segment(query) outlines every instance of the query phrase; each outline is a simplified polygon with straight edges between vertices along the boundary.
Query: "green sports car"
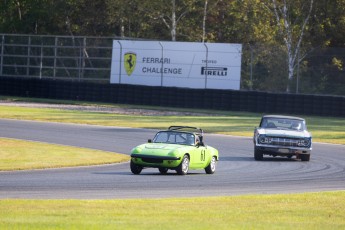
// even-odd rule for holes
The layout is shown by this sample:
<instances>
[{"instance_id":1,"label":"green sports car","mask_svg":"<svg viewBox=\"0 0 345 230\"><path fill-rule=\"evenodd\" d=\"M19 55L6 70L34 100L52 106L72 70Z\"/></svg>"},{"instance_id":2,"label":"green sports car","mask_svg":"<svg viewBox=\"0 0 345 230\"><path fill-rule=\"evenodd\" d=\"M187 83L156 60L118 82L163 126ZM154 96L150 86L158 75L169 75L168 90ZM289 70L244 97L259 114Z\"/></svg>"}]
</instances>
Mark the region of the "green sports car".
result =
<instances>
[{"instance_id":1,"label":"green sports car","mask_svg":"<svg viewBox=\"0 0 345 230\"><path fill-rule=\"evenodd\" d=\"M218 150L210 146L205 145L203 141L203 130L195 127L183 126L172 126L167 129L169 130L160 131L156 134L153 140L149 139L148 143L137 146L131 152L130 170L134 174L140 174L143 168L158 168L161 174L166 174L170 170L176 170L177 174L182 175L186 175L189 169L205 169L206 174L213 174L216 169L216 164L219 158Z\"/></svg>"}]
</instances>

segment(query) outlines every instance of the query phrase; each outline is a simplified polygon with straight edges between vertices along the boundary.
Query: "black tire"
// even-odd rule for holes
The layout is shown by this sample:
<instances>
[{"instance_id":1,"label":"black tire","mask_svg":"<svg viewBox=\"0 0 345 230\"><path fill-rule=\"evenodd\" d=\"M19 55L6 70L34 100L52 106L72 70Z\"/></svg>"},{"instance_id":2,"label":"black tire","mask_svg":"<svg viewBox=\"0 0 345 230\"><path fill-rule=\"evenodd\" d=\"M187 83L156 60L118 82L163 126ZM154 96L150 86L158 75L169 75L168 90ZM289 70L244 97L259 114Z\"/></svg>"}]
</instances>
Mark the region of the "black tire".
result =
<instances>
[{"instance_id":1,"label":"black tire","mask_svg":"<svg viewBox=\"0 0 345 230\"><path fill-rule=\"evenodd\" d=\"M300 157L301 161L310 161L310 154L301 154Z\"/></svg>"},{"instance_id":2,"label":"black tire","mask_svg":"<svg viewBox=\"0 0 345 230\"><path fill-rule=\"evenodd\" d=\"M263 154L260 150L254 149L254 158L256 161L260 161L263 160Z\"/></svg>"},{"instance_id":3,"label":"black tire","mask_svg":"<svg viewBox=\"0 0 345 230\"><path fill-rule=\"evenodd\" d=\"M177 168L176 170L177 174L182 175L186 175L188 173L189 167L189 159L188 155L184 155L184 156L180 164Z\"/></svg>"},{"instance_id":4,"label":"black tire","mask_svg":"<svg viewBox=\"0 0 345 230\"><path fill-rule=\"evenodd\" d=\"M162 174L167 174L168 170L168 168L159 168L159 172Z\"/></svg>"},{"instance_id":5,"label":"black tire","mask_svg":"<svg viewBox=\"0 0 345 230\"><path fill-rule=\"evenodd\" d=\"M209 164L205 169L205 172L208 174L212 174L214 173L216 169L216 165L217 161L215 156L212 156L212 158Z\"/></svg>"},{"instance_id":6,"label":"black tire","mask_svg":"<svg viewBox=\"0 0 345 230\"><path fill-rule=\"evenodd\" d=\"M138 175L136 174L140 174L143 168L144 167L142 167L138 165L137 165L131 161L130 162L130 168L132 173Z\"/></svg>"}]
</instances>

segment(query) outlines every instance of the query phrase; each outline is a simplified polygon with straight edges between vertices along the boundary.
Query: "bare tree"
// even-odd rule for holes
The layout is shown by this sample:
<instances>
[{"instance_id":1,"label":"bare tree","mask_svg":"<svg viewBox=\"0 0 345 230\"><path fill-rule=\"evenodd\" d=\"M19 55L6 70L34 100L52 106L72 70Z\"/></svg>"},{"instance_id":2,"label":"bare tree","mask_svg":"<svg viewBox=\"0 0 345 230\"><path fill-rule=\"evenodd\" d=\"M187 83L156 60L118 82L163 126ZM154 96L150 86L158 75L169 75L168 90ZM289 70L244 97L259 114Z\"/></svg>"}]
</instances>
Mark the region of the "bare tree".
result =
<instances>
[{"instance_id":1,"label":"bare tree","mask_svg":"<svg viewBox=\"0 0 345 230\"><path fill-rule=\"evenodd\" d=\"M184 10L178 17L176 14L177 9L176 4L176 0L171 0L171 16L169 16L162 14L159 16L170 31L171 35L172 41L176 41L176 36L177 32L176 32L179 21L188 13L188 9Z\"/></svg>"},{"instance_id":2,"label":"bare tree","mask_svg":"<svg viewBox=\"0 0 345 230\"><path fill-rule=\"evenodd\" d=\"M206 32L206 26L207 14L208 10L211 10L215 7L217 6L217 5L220 1L221 0L216 0L218 1L214 2L214 5L209 8L211 9L209 9L208 4L208 0L205 0L204 5L203 19L202 32L203 30L202 35L202 40L203 44L205 42Z\"/></svg>"},{"instance_id":3,"label":"bare tree","mask_svg":"<svg viewBox=\"0 0 345 230\"><path fill-rule=\"evenodd\" d=\"M181 15L178 19L177 21L176 18L176 4L175 0L170 1L172 2L172 10L171 21L171 25L170 29L171 31L172 41L176 41L176 31L177 23L182 17L182 13Z\"/></svg>"},{"instance_id":4,"label":"bare tree","mask_svg":"<svg viewBox=\"0 0 345 230\"><path fill-rule=\"evenodd\" d=\"M289 83L293 77L295 69L301 61L305 56L300 54L300 50L303 37L308 22L312 11L313 5L314 0L309 0L309 4L308 4L304 18L300 19L301 26L296 26L298 20L294 21L290 15L292 10L291 7L295 3L293 0L291 5L287 4L287 0L280 0L278 4L276 0L271 0L273 9L269 7L273 12L275 16L278 29L283 38L287 53L288 75L288 83L286 91L290 93L290 88ZM305 5L300 11L303 12Z\"/></svg>"},{"instance_id":5,"label":"bare tree","mask_svg":"<svg viewBox=\"0 0 345 230\"><path fill-rule=\"evenodd\" d=\"M203 31L202 40L203 44L205 42L206 28L206 24L207 12L208 0L205 0L204 6L204 10L203 23L203 29L202 27Z\"/></svg>"}]
</instances>

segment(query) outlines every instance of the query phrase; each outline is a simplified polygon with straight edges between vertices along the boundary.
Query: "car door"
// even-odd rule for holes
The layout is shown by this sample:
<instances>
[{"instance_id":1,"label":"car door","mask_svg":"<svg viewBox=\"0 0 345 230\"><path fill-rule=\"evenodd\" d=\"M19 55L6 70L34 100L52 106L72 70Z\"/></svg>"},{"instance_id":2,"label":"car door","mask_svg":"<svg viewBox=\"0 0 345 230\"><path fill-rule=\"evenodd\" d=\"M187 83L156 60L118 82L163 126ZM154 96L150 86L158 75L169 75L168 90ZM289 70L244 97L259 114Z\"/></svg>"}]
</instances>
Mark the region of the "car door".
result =
<instances>
[{"instance_id":1,"label":"car door","mask_svg":"<svg viewBox=\"0 0 345 230\"><path fill-rule=\"evenodd\" d=\"M207 167L205 166L209 159L208 156L207 151L207 147L203 145L200 145L200 141L199 137L193 134L187 134L185 138L186 139L192 139L190 143L188 143L192 145L189 147L190 163L190 168L197 169Z\"/></svg>"},{"instance_id":2,"label":"car door","mask_svg":"<svg viewBox=\"0 0 345 230\"><path fill-rule=\"evenodd\" d=\"M201 146L193 146L190 150L189 155L190 153L190 168L194 168L194 169L198 168L202 168L206 159L206 151L205 147Z\"/></svg>"},{"instance_id":3,"label":"car door","mask_svg":"<svg viewBox=\"0 0 345 230\"><path fill-rule=\"evenodd\" d=\"M207 146L199 146L200 152L200 162L199 167L201 168L205 168L207 166L207 162L208 162L210 157L210 153L208 152L210 152L207 148Z\"/></svg>"}]
</instances>

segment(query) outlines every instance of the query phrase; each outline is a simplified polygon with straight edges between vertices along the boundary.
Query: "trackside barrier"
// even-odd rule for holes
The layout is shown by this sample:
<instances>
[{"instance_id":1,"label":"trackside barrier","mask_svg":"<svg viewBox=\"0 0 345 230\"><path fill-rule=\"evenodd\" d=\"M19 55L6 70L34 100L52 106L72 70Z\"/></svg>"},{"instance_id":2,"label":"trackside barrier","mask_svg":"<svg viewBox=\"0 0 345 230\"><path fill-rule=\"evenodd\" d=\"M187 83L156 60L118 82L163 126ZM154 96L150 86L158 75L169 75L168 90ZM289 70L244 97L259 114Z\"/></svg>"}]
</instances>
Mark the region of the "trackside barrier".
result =
<instances>
[{"instance_id":1,"label":"trackside barrier","mask_svg":"<svg viewBox=\"0 0 345 230\"><path fill-rule=\"evenodd\" d=\"M100 102L143 105L164 106L186 108L211 109L229 111L242 111L264 113L328 116L345 117L345 96L339 96L311 95L274 93L251 91L221 90L211 89L196 89L154 86L156 87L147 86L85 82L30 78L12 77L0 77L0 95L5 96L12 96L42 98Z\"/></svg>"}]
</instances>

